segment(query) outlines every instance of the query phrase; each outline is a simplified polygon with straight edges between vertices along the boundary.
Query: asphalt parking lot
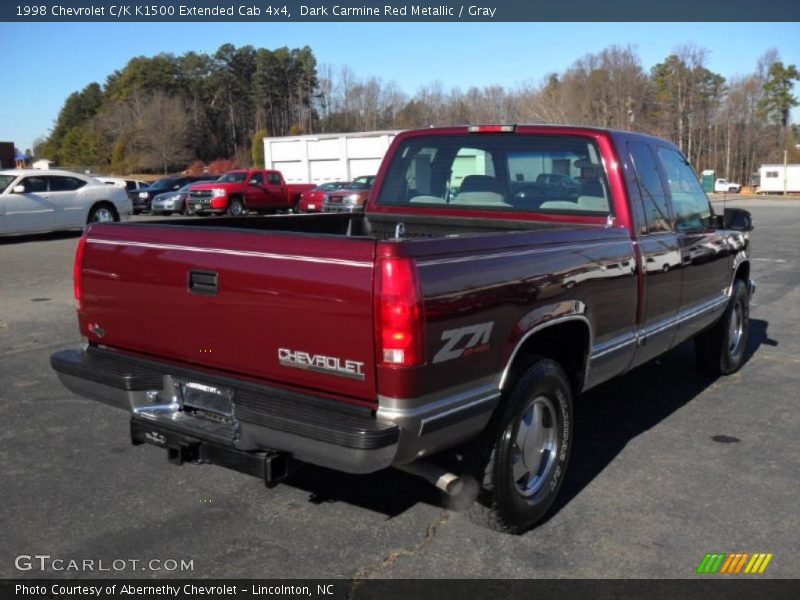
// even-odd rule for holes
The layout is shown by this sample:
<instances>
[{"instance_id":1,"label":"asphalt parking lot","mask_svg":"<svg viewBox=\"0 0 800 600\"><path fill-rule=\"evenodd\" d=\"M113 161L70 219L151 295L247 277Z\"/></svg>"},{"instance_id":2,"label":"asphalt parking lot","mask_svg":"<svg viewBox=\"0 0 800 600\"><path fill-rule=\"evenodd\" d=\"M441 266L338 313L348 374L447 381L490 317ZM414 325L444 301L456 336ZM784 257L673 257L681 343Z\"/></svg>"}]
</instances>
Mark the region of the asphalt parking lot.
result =
<instances>
[{"instance_id":1,"label":"asphalt parking lot","mask_svg":"<svg viewBox=\"0 0 800 600\"><path fill-rule=\"evenodd\" d=\"M523 536L513 537L478 528L443 504L437 491L415 477L393 470L366 476L350 476L309 466L278 487L268 491L257 479L213 466L172 466L156 446L130 446L127 415L65 391L49 367L51 352L79 343L72 294L72 262L77 233L0 239L0 578L54 576L339 578L396 577L546 578L691 577L707 552L767 552L775 554L763 577L800 577L800 409L800 201L739 200L727 204L745 207L754 213L752 276L757 280L746 366L734 376L713 381L695 371L693 347L687 343L657 361L591 391L577 402L575 440L570 468L559 502L547 522ZM191 572L126 569L100 572L18 571L16 556L38 554L67 559L192 560Z\"/></svg>"}]
</instances>

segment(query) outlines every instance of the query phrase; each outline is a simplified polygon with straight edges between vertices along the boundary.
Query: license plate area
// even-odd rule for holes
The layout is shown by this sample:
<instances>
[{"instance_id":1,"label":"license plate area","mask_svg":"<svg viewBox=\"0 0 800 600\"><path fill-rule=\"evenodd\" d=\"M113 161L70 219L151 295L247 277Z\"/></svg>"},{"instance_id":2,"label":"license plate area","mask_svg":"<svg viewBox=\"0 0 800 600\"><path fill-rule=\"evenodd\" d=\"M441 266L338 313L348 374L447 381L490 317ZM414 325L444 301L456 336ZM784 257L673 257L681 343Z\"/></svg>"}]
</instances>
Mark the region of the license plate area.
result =
<instances>
[{"instance_id":1,"label":"license plate area","mask_svg":"<svg viewBox=\"0 0 800 600\"><path fill-rule=\"evenodd\" d=\"M181 407L184 412L221 423L232 423L234 390L226 387L189 381L177 381L177 386Z\"/></svg>"}]
</instances>

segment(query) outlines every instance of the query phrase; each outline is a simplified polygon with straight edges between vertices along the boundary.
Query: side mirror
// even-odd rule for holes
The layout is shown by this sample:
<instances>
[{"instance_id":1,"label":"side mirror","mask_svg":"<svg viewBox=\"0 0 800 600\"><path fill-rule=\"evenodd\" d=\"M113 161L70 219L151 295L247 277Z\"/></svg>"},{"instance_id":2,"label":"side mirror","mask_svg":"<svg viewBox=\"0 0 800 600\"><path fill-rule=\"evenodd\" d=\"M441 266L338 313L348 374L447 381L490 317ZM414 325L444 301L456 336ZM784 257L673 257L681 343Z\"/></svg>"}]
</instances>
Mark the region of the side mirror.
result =
<instances>
[{"instance_id":1,"label":"side mirror","mask_svg":"<svg viewBox=\"0 0 800 600\"><path fill-rule=\"evenodd\" d=\"M752 214L748 211L743 209L733 208L726 208L724 211L724 223L726 228L741 231L752 231L754 228Z\"/></svg>"},{"instance_id":2,"label":"side mirror","mask_svg":"<svg viewBox=\"0 0 800 600\"><path fill-rule=\"evenodd\" d=\"M13 193L18 194L22 194L26 193L26 189L24 185L20 184L20 185L15 186L12 190Z\"/></svg>"}]
</instances>

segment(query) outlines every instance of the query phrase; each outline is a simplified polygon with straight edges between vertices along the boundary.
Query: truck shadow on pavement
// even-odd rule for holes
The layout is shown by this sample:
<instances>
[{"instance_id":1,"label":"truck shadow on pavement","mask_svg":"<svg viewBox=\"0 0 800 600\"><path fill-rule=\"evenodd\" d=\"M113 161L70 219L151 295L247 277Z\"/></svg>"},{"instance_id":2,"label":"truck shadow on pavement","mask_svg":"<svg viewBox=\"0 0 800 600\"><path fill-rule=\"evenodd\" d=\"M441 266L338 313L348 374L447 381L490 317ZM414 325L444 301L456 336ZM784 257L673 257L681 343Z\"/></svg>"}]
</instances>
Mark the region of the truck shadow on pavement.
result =
<instances>
[{"instance_id":1,"label":"truck shadow on pavement","mask_svg":"<svg viewBox=\"0 0 800 600\"><path fill-rule=\"evenodd\" d=\"M693 343L689 341L657 359L586 393L575 402L575 419L574 442L568 472L559 495L545 520L549 520L569 503L607 467L632 439L655 426L698 396L718 379L700 372L696 367ZM394 469L389 469L369 475L349 475L310 465L305 465L284 483L307 492L311 503L343 502L385 515L390 518L397 516L421 502L440 507L448 507L443 494L419 478ZM746 362L754 355L762 344L775 346L779 343L769 338L767 321L752 320L746 352Z\"/></svg>"},{"instance_id":2,"label":"truck shadow on pavement","mask_svg":"<svg viewBox=\"0 0 800 600\"><path fill-rule=\"evenodd\" d=\"M581 396L575 404L575 436L568 471L558 497L545 520L549 520L573 499L607 467L632 439L650 429L693 400L718 380L725 380L707 375L697 369L693 342L689 340L671 351L623 376L605 383ZM761 320L751 320L747 346L745 350L745 365L762 345L776 346L778 342L768 337L768 322Z\"/></svg>"}]
</instances>

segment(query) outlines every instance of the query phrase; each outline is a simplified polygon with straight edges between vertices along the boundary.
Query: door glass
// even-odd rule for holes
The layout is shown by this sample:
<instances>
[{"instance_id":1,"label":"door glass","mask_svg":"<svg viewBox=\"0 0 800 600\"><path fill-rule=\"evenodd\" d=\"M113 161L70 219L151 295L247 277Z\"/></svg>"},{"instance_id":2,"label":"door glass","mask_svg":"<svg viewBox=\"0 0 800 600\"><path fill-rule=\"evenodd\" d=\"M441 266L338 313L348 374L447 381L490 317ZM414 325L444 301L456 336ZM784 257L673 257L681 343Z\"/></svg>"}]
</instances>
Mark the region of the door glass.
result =
<instances>
[{"instance_id":1,"label":"door glass","mask_svg":"<svg viewBox=\"0 0 800 600\"><path fill-rule=\"evenodd\" d=\"M33 176L32 177L28 177L22 180L21 184L25 186L25 193L39 193L46 192L48 187L46 177Z\"/></svg>"},{"instance_id":2,"label":"door glass","mask_svg":"<svg viewBox=\"0 0 800 600\"><path fill-rule=\"evenodd\" d=\"M694 171L682 155L673 149L661 147L658 150L658 155L666 175L676 219L676 228L679 231L713 228L712 211L707 197Z\"/></svg>"},{"instance_id":3,"label":"door glass","mask_svg":"<svg viewBox=\"0 0 800 600\"><path fill-rule=\"evenodd\" d=\"M671 231L671 223L669 209L665 190L657 168L656 160L649 146L641 142L634 142L629 144L629 154L633 163L640 189L644 208L646 228L648 233Z\"/></svg>"}]
</instances>

